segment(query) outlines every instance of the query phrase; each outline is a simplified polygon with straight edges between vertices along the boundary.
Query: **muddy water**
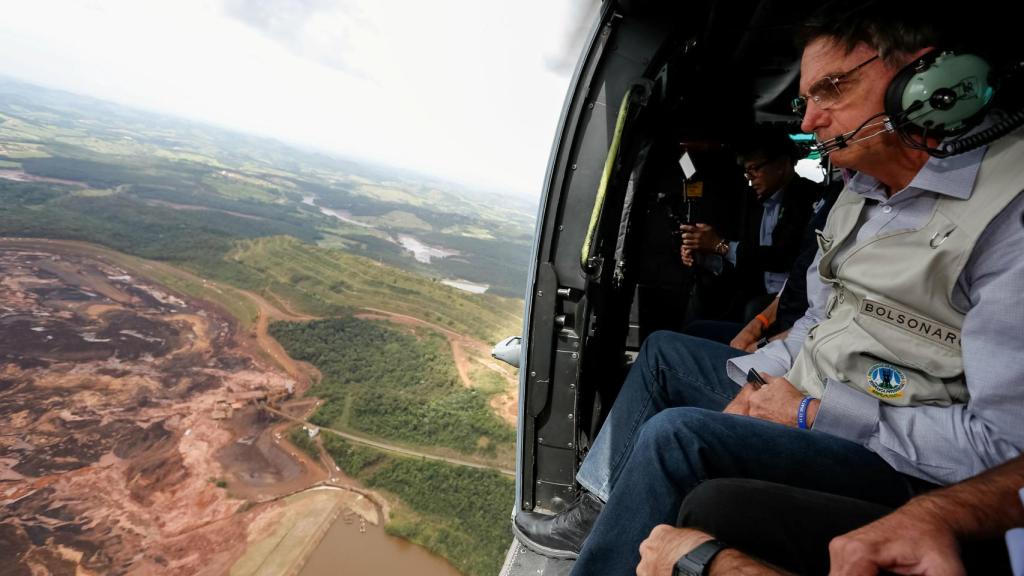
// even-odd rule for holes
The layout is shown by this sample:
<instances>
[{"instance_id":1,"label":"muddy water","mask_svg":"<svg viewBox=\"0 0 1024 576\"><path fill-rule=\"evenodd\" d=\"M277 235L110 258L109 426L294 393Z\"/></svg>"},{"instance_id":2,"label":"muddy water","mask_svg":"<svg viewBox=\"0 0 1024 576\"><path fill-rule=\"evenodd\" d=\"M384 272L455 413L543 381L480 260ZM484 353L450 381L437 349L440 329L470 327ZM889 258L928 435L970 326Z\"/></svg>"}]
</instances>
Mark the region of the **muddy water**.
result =
<instances>
[{"instance_id":1,"label":"muddy water","mask_svg":"<svg viewBox=\"0 0 1024 576\"><path fill-rule=\"evenodd\" d=\"M445 560L429 553L425 549L398 538L387 535L381 527L365 523L365 532L360 532L362 525L359 518L347 520L344 513L336 520L307 561L299 576L375 576L413 574L420 576L460 576L459 572Z\"/></svg>"}]
</instances>

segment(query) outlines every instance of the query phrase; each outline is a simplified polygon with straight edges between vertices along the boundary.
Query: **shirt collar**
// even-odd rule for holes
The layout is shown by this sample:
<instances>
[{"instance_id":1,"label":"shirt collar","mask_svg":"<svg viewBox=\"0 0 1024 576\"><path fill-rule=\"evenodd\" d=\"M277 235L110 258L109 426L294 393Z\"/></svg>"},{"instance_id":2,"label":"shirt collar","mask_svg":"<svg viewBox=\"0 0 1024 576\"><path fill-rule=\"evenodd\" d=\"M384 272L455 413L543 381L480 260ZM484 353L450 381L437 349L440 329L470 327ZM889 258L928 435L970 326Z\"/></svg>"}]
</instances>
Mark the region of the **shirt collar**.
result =
<instances>
[{"instance_id":1,"label":"shirt collar","mask_svg":"<svg viewBox=\"0 0 1024 576\"><path fill-rule=\"evenodd\" d=\"M971 195L987 147L983 146L974 150L946 158L931 157L915 176L907 187L960 199L968 199ZM883 202L888 199L885 193L885 187L875 178L863 173L856 173L850 180L847 185L852 191L868 198Z\"/></svg>"},{"instance_id":2,"label":"shirt collar","mask_svg":"<svg viewBox=\"0 0 1024 576\"><path fill-rule=\"evenodd\" d=\"M785 186L783 186L773 194L764 200L762 203L763 206L772 206L780 203L784 194Z\"/></svg>"},{"instance_id":3,"label":"shirt collar","mask_svg":"<svg viewBox=\"0 0 1024 576\"><path fill-rule=\"evenodd\" d=\"M929 191L959 199L967 199L971 196L983 158L987 149L986 145L970 151L946 158L931 157L915 176L905 190ZM889 199L885 193L885 188L874 178L862 173L855 173L847 184L851 190L868 198L884 202ZM999 118L999 112L992 112L977 126L971 129L966 135L975 134L993 125Z\"/></svg>"}]
</instances>

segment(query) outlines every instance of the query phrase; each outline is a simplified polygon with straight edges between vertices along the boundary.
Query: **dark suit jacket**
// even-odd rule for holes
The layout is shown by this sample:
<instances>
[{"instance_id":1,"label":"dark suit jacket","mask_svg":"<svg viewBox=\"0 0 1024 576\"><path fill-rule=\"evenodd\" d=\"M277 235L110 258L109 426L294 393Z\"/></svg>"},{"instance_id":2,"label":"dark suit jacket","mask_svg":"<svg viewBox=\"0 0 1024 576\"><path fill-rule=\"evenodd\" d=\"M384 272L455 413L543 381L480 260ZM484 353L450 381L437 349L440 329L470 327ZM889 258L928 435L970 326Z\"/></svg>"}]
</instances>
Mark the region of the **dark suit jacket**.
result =
<instances>
[{"instance_id":1,"label":"dark suit jacket","mask_svg":"<svg viewBox=\"0 0 1024 576\"><path fill-rule=\"evenodd\" d=\"M776 321L770 328L769 333L774 334L788 330L806 311L809 305L807 297L807 278L808 270L818 250L816 231L824 229L828 214L842 188L842 181L833 184L831 188L823 192L824 203L812 217L805 228L799 255L795 260L785 287L780 298Z\"/></svg>"},{"instance_id":2,"label":"dark suit jacket","mask_svg":"<svg viewBox=\"0 0 1024 576\"><path fill-rule=\"evenodd\" d=\"M813 206L821 196L821 187L810 180L796 175L784 189L781 201L781 213L772 235L772 245L760 247L760 230L763 208L752 192L747 195L736 258L736 270L740 293L747 298L765 294L764 281L764 271L788 273L801 250L801 239L808 222L814 214Z\"/></svg>"}]
</instances>

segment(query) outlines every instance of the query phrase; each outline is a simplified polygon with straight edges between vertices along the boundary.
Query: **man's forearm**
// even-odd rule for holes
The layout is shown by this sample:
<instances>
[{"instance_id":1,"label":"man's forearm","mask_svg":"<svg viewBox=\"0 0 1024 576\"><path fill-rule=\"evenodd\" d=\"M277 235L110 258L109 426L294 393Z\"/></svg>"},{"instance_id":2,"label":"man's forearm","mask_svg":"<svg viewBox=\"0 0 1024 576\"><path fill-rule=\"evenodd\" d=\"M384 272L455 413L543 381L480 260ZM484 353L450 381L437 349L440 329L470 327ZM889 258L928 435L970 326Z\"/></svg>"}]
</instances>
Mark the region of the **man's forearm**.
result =
<instances>
[{"instance_id":1,"label":"man's forearm","mask_svg":"<svg viewBox=\"0 0 1024 576\"><path fill-rule=\"evenodd\" d=\"M760 561L736 549L726 548L717 554L711 564L709 573L713 576L727 576L731 575L746 576L783 576L792 574Z\"/></svg>"},{"instance_id":2,"label":"man's forearm","mask_svg":"<svg viewBox=\"0 0 1024 576\"><path fill-rule=\"evenodd\" d=\"M1024 456L1020 456L953 486L936 490L914 498L903 507L909 512L918 512L926 514L946 524L959 539L997 538L1010 528L1024 526L1024 507L1017 492L1024 486Z\"/></svg>"}]
</instances>

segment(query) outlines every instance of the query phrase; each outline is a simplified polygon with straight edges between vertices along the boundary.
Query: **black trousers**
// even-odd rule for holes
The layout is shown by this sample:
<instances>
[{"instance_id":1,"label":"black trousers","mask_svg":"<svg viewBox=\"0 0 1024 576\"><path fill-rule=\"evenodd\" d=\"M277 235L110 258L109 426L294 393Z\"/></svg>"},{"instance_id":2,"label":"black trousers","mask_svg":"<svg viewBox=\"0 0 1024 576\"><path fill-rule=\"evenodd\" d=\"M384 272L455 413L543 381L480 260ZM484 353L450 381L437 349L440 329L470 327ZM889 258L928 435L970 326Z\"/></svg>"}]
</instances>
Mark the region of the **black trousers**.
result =
<instances>
[{"instance_id":1,"label":"black trousers","mask_svg":"<svg viewBox=\"0 0 1024 576\"><path fill-rule=\"evenodd\" d=\"M709 533L730 546L789 571L804 575L829 574L828 544L833 538L870 523L894 510L886 506L845 497L756 480L736 479L716 479L702 483L687 496L681 508L677 525L699 529ZM962 543L962 555L968 574L993 575L1010 574L1009 558L1002 539Z\"/></svg>"}]
</instances>

